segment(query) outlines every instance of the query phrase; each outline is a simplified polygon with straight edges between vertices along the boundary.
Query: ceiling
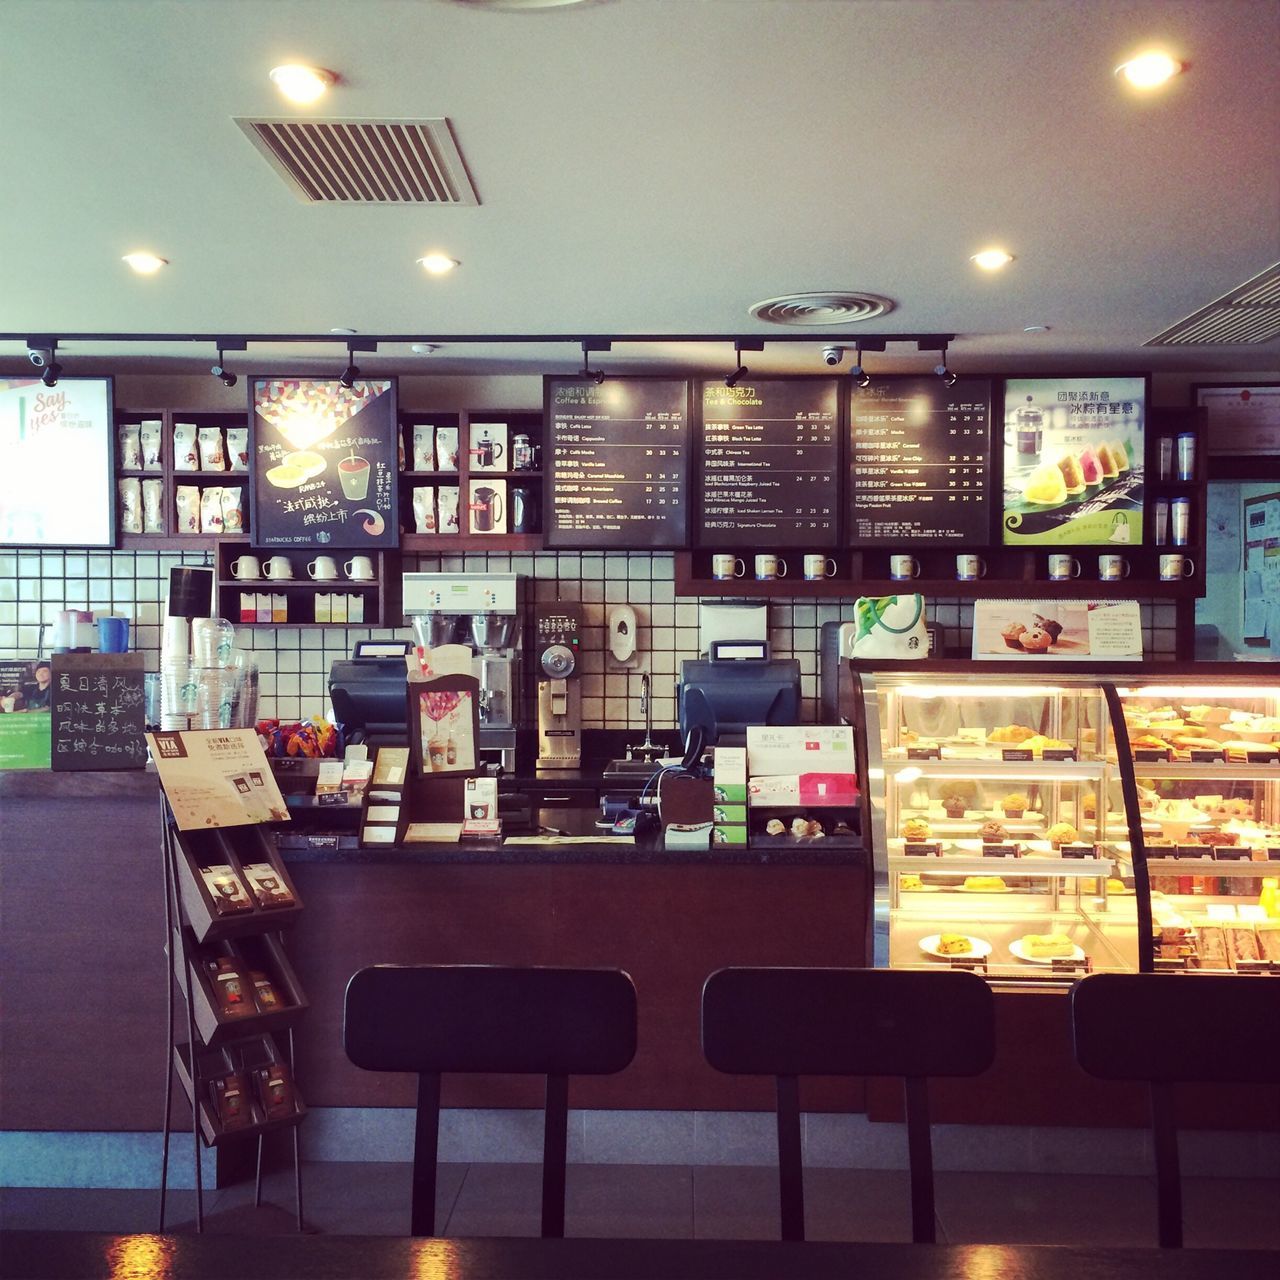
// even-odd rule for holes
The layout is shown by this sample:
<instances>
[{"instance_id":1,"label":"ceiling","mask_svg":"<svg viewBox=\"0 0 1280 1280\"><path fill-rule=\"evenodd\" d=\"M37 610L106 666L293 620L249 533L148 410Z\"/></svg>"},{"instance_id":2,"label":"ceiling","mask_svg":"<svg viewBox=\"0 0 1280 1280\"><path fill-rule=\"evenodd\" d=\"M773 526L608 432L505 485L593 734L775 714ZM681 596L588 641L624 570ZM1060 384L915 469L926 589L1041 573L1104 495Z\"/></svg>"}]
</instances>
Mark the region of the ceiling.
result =
<instances>
[{"instance_id":1,"label":"ceiling","mask_svg":"<svg viewBox=\"0 0 1280 1280\"><path fill-rule=\"evenodd\" d=\"M452 344L449 335L803 335L749 317L751 303L791 292L858 289L894 299L892 314L831 333L956 333L948 362L955 370L1254 370L1280 364L1280 346L1144 348L1142 342L1280 260L1280 2L1266 0L610 0L514 13L433 0L5 0L0 48L0 110L5 198L0 204L0 335L0 368L23 370L27 334L326 334L333 328L431 338L442 348L423 357L398 344L359 360L365 370L408 373L563 372L581 363L572 343ZM480 200L478 207L306 205L268 166L234 121L235 117L449 118ZM69 372L185 372L211 364L212 344L63 341L58 357ZM591 362L609 368L732 368L730 344L623 344ZM333 68L341 82L313 109L284 105L266 72L286 60ZM1112 75L1116 64L1154 42L1188 63L1167 89L1141 97ZM342 347L255 344L227 364L262 371L345 364ZM757 372L821 369L815 345L796 341L747 358ZM136 277L119 259L143 247L172 263L155 277ZM996 242L1017 256L1002 273L982 274L968 257ZM450 277L429 278L414 261L437 248L463 263ZM936 360L893 347L867 367L910 368Z\"/></svg>"}]
</instances>

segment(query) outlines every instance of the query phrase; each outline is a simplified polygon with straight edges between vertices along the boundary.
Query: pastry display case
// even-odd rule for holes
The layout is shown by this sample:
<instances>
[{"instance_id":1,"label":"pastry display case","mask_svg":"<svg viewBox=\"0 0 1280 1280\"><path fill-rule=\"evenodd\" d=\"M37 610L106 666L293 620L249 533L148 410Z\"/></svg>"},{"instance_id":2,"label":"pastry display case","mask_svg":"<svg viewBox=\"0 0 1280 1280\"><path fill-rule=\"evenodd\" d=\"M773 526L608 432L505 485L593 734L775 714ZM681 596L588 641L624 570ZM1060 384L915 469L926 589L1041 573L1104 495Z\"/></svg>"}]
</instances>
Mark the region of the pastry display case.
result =
<instances>
[{"instance_id":1,"label":"pastry display case","mask_svg":"<svg viewBox=\"0 0 1280 1280\"><path fill-rule=\"evenodd\" d=\"M1148 942L1150 966L1155 970L1280 975L1280 677L1271 663L1243 671L1237 666L1220 673L1115 683L1133 761L1137 814L1150 884L1152 925Z\"/></svg>"},{"instance_id":2,"label":"pastry display case","mask_svg":"<svg viewBox=\"0 0 1280 1280\"><path fill-rule=\"evenodd\" d=\"M974 674L859 670L875 876L875 964L898 968L969 967L997 982L1068 983L1088 972L1138 970L1146 886L1125 800L1125 767L1115 744L1116 695L1104 681L1088 674L984 673L973 663Z\"/></svg>"}]
</instances>

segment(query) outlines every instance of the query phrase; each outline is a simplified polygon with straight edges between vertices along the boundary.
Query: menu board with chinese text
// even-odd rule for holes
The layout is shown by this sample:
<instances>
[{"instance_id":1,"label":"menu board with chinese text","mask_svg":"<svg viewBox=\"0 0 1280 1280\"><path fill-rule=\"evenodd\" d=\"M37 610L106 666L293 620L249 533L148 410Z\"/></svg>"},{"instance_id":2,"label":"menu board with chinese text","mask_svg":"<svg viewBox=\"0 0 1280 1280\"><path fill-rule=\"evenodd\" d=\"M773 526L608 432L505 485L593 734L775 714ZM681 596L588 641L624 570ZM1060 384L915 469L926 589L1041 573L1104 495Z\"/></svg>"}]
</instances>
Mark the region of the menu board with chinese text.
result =
<instances>
[{"instance_id":1,"label":"menu board with chinese text","mask_svg":"<svg viewBox=\"0 0 1280 1280\"><path fill-rule=\"evenodd\" d=\"M728 388L721 379L701 384L702 425L700 454L702 485L696 539L701 547L733 547L745 545L833 548L838 545L839 478L838 383L836 379L763 380Z\"/></svg>"},{"instance_id":2,"label":"menu board with chinese text","mask_svg":"<svg viewBox=\"0 0 1280 1280\"><path fill-rule=\"evenodd\" d=\"M937 376L877 378L869 388L853 388L850 404L852 471L849 544L855 546L887 546L931 544L988 545L991 539L991 384L987 379L961 378L948 388Z\"/></svg>"},{"instance_id":3,"label":"menu board with chinese text","mask_svg":"<svg viewBox=\"0 0 1280 1280\"><path fill-rule=\"evenodd\" d=\"M580 549L599 547L638 549L687 547L688 540L688 383L668 379L610 378L599 385L587 379L549 377L543 380L548 439L548 508L544 527L547 548Z\"/></svg>"},{"instance_id":4,"label":"menu board with chinese text","mask_svg":"<svg viewBox=\"0 0 1280 1280\"><path fill-rule=\"evenodd\" d=\"M397 516L398 441L395 380L362 380L345 389L332 379L254 379L252 384L253 440L251 469L252 541L255 547L319 546L359 549L396 546L399 536Z\"/></svg>"}]
</instances>

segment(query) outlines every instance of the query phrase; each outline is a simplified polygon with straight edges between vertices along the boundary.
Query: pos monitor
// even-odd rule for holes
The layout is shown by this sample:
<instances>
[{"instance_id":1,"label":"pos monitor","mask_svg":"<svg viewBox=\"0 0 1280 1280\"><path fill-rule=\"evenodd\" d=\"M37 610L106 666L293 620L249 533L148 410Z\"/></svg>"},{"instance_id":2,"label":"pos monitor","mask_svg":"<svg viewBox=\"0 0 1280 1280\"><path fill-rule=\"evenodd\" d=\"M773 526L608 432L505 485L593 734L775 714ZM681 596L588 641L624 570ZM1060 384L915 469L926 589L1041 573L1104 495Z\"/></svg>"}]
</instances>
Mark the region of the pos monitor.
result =
<instances>
[{"instance_id":1,"label":"pos monitor","mask_svg":"<svg viewBox=\"0 0 1280 1280\"><path fill-rule=\"evenodd\" d=\"M744 743L749 725L798 725L800 708L800 668L797 659L771 659L764 641L715 641L709 660L687 660L682 663L679 703L680 731L686 741L692 728L702 728L706 745Z\"/></svg>"}]
</instances>

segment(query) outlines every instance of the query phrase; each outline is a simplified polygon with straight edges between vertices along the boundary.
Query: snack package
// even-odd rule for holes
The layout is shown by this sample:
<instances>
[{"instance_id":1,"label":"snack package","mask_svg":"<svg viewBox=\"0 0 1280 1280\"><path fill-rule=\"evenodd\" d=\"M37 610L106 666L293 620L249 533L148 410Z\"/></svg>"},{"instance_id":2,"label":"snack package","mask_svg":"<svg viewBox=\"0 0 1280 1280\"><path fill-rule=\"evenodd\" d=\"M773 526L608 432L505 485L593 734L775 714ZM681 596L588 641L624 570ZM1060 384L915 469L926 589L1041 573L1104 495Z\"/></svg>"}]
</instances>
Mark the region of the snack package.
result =
<instances>
[{"instance_id":1,"label":"snack package","mask_svg":"<svg viewBox=\"0 0 1280 1280\"><path fill-rule=\"evenodd\" d=\"M248 428L226 428L226 451L229 470L233 471L244 472L248 470Z\"/></svg>"},{"instance_id":2,"label":"snack package","mask_svg":"<svg viewBox=\"0 0 1280 1280\"><path fill-rule=\"evenodd\" d=\"M437 492L437 532L444 534L455 534L459 532L459 486L441 485Z\"/></svg>"},{"instance_id":3,"label":"snack package","mask_svg":"<svg viewBox=\"0 0 1280 1280\"><path fill-rule=\"evenodd\" d=\"M199 533L201 521L201 500L200 489L196 486L180 485L175 488L176 532L182 534Z\"/></svg>"},{"instance_id":4,"label":"snack package","mask_svg":"<svg viewBox=\"0 0 1280 1280\"><path fill-rule=\"evenodd\" d=\"M221 495L221 508L223 531L227 534L244 532L243 488L239 486L224 486L219 491Z\"/></svg>"},{"instance_id":5,"label":"snack package","mask_svg":"<svg viewBox=\"0 0 1280 1280\"><path fill-rule=\"evenodd\" d=\"M148 471L160 471L162 467L161 457L162 445L162 423L158 420L144 420L139 427L140 444L142 455L142 469Z\"/></svg>"},{"instance_id":6,"label":"snack package","mask_svg":"<svg viewBox=\"0 0 1280 1280\"><path fill-rule=\"evenodd\" d=\"M119 428L119 454L118 463L119 469L126 471L143 470L140 425L124 423Z\"/></svg>"},{"instance_id":7,"label":"snack package","mask_svg":"<svg viewBox=\"0 0 1280 1280\"><path fill-rule=\"evenodd\" d=\"M142 494L141 483L137 478L120 479L119 486L121 509L121 532L128 534L143 533Z\"/></svg>"},{"instance_id":8,"label":"snack package","mask_svg":"<svg viewBox=\"0 0 1280 1280\"><path fill-rule=\"evenodd\" d=\"M222 499L222 489L217 486L210 486L203 489L200 500L200 531L207 534L221 534L223 530Z\"/></svg>"},{"instance_id":9,"label":"snack package","mask_svg":"<svg viewBox=\"0 0 1280 1280\"><path fill-rule=\"evenodd\" d=\"M417 471L429 471L434 469L435 434L434 428L429 425L417 424L413 428L412 470Z\"/></svg>"},{"instance_id":10,"label":"snack package","mask_svg":"<svg viewBox=\"0 0 1280 1280\"><path fill-rule=\"evenodd\" d=\"M198 442L200 462L200 469L204 471L222 471L226 469L226 458L221 427L200 427L198 433Z\"/></svg>"},{"instance_id":11,"label":"snack package","mask_svg":"<svg viewBox=\"0 0 1280 1280\"><path fill-rule=\"evenodd\" d=\"M150 534L160 534L164 533L163 520L163 480L158 478L149 478L142 481L143 532Z\"/></svg>"},{"instance_id":12,"label":"snack package","mask_svg":"<svg viewBox=\"0 0 1280 1280\"><path fill-rule=\"evenodd\" d=\"M415 520L415 531L420 534L436 533L437 529L435 494L435 486L416 486L413 491L413 508Z\"/></svg>"},{"instance_id":13,"label":"snack package","mask_svg":"<svg viewBox=\"0 0 1280 1280\"><path fill-rule=\"evenodd\" d=\"M200 868L200 873L216 914L223 915L252 910L253 905L240 879L230 865L221 864Z\"/></svg>"},{"instance_id":14,"label":"snack package","mask_svg":"<svg viewBox=\"0 0 1280 1280\"><path fill-rule=\"evenodd\" d=\"M174 423L174 471L195 471L199 469L199 456L197 450L197 426L192 423Z\"/></svg>"}]
</instances>

